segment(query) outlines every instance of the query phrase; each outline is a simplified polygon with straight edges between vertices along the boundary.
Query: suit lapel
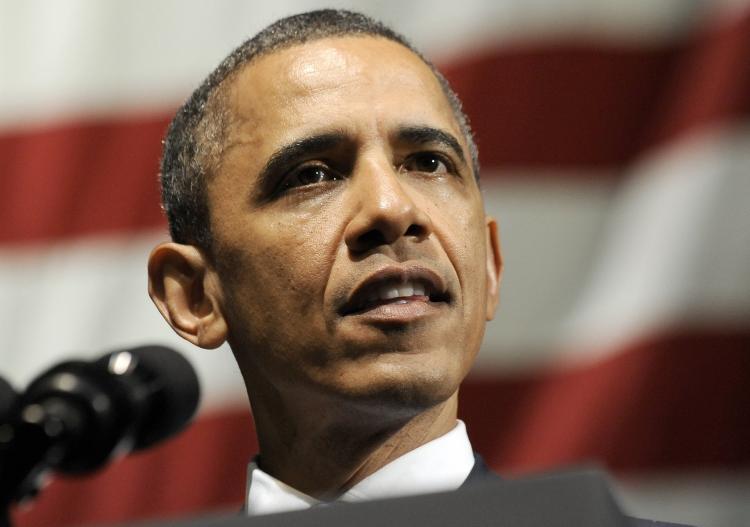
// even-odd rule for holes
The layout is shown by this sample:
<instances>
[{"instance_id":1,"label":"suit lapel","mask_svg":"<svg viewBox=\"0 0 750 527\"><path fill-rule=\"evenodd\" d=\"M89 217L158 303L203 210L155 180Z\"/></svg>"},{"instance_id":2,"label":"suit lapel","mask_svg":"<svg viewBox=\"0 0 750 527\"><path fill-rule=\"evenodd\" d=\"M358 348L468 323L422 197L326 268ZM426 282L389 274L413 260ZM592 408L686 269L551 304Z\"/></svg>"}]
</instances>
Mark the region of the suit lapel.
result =
<instances>
[{"instance_id":1,"label":"suit lapel","mask_svg":"<svg viewBox=\"0 0 750 527\"><path fill-rule=\"evenodd\" d=\"M476 453L474 453L475 462L473 467L463 484L460 487L464 487L478 483L489 481L499 481L501 478L488 467L480 455Z\"/></svg>"}]
</instances>

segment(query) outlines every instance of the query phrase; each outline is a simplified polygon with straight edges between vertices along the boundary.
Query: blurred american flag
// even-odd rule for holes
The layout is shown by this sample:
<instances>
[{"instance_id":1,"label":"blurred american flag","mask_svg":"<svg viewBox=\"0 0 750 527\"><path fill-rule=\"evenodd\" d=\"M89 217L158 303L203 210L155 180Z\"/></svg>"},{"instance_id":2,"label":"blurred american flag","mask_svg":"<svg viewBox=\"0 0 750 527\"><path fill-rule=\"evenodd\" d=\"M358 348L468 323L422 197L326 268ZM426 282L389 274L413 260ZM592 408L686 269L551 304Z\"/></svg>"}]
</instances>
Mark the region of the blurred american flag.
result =
<instances>
[{"instance_id":1,"label":"blurred american flag","mask_svg":"<svg viewBox=\"0 0 750 527\"><path fill-rule=\"evenodd\" d=\"M45 367L64 358L93 356L118 347L158 342L184 350L198 370L206 393L197 423L180 437L150 451L123 459L89 479L57 478L30 509L15 512L19 525L87 525L236 509L243 499L245 464L256 448L242 383L229 350L194 350L173 334L147 299L145 263L151 246L168 236L158 204L157 170L161 139L172 112L232 47L280 16L320 7L344 7L370 13L406 35L441 66L463 100L478 137L486 208L499 219L506 266L500 311L488 328L480 359L462 390L461 411L475 447L498 472L511 476L593 460L613 472L621 500L633 515L714 526L750 525L750 137L750 3L735 1L576 1L468 0L461 2L313 2L282 0L272 6L240 1L3 1L0 7L0 374L20 389Z\"/></svg>"}]
</instances>

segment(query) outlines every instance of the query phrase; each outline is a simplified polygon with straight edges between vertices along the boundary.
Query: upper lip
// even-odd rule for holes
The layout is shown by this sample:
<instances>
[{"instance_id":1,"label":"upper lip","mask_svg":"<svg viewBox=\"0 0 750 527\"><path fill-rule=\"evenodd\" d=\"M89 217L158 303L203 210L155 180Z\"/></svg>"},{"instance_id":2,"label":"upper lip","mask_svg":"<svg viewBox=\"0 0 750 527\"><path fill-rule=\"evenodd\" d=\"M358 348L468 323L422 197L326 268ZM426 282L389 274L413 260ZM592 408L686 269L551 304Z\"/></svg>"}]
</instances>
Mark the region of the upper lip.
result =
<instances>
[{"instance_id":1,"label":"upper lip","mask_svg":"<svg viewBox=\"0 0 750 527\"><path fill-rule=\"evenodd\" d=\"M377 270L360 281L353 289L347 300L339 311L343 315L348 315L362 310L368 306L368 297L373 289L389 284L396 285L411 282L421 283L425 288L425 294L433 301L449 301L446 284L440 274L430 268L419 265L411 265L409 266L388 266Z\"/></svg>"}]
</instances>

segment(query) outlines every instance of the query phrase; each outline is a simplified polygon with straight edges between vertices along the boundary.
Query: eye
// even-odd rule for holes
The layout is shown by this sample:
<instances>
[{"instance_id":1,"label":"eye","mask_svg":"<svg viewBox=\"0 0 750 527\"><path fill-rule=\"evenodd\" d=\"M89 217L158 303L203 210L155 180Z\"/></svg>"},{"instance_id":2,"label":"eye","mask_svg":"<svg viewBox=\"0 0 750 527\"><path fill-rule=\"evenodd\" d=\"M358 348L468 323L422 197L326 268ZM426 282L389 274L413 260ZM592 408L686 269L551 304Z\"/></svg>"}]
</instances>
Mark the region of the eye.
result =
<instances>
[{"instance_id":1,"label":"eye","mask_svg":"<svg viewBox=\"0 0 750 527\"><path fill-rule=\"evenodd\" d=\"M326 165L320 164L303 165L291 171L284 180L281 186L283 190L297 187L302 187L316 184L328 181L335 181L343 178L339 174Z\"/></svg>"},{"instance_id":2,"label":"eye","mask_svg":"<svg viewBox=\"0 0 750 527\"><path fill-rule=\"evenodd\" d=\"M452 164L443 155L432 152L421 152L412 155L405 160L401 168L405 171L409 171L427 173L449 173L453 171Z\"/></svg>"}]
</instances>

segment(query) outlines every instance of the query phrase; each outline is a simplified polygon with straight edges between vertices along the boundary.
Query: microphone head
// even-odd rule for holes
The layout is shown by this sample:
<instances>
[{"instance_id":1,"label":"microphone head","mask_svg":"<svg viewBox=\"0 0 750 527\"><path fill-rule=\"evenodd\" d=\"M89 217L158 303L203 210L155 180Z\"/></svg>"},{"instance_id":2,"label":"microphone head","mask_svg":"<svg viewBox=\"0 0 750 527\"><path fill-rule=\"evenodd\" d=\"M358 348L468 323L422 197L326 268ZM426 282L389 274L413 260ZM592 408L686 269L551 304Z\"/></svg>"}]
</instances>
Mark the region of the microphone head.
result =
<instances>
[{"instance_id":1,"label":"microphone head","mask_svg":"<svg viewBox=\"0 0 750 527\"><path fill-rule=\"evenodd\" d=\"M200 387L198 378L194 369L188 360L178 352L162 346L145 346L126 350L137 360L132 375L140 378L150 387L149 402L134 434L134 443L132 447L136 450L146 448L176 433L187 426L197 409L200 398ZM110 355L115 357L120 351Z\"/></svg>"},{"instance_id":2,"label":"microphone head","mask_svg":"<svg viewBox=\"0 0 750 527\"><path fill-rule=\"evenodd\" d=\"M53 366L34 379L19 398L19 427L32 423L45 433L47 446L44 450L44 464L61 472L72 474L83 473L96 469L108 461L119 447L125 450L130 450L132 430L138 420L140 405L134 404L130 384L114 376L98 363L78 360L69 360Z\"/></svg>"},{"instance_id":3,"label":"microphone head","mask_svg":"<svg viewBox=\"0 0 750 527\"><path fill-rule=\"evenodd\" d=\"M61 363L44 372L31 383L19 400L20 408L41 408L49 422L60 423L54 445L46 455L47 465L61 472L72 474L84 473L98 468L118 453L124 454L133 450L145 448L177 432L189 423L198 406L200 391L197 377L190 363L179 353L161 346L145 346L124 350L114 351L92 362L74 360Z\"/></svg>"}]
</instances>

